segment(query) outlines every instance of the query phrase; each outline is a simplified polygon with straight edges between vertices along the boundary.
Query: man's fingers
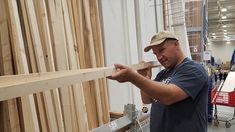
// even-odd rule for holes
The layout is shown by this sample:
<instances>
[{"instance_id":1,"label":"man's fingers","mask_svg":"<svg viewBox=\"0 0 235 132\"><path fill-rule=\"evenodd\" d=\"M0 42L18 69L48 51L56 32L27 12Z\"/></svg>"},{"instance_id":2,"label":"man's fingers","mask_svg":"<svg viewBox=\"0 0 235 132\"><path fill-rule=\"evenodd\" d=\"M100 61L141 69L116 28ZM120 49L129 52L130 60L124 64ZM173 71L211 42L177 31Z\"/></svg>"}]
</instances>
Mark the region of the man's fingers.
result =
<instances>
[{"instance_id":1,"label":"man's fingers","mask_svg":"<svg viewBox=\"0 0 235 132\"><path fill-rule=\"evenodd\" d=\"M125 72L127 71L124 69L119 69L114 73L113 72L112 77L115 78L119 77L120 76Z\"/></svg>"},{"instance_id":2,"label":"man's fingers","mask_svg":"<svg viewBox=\"0 0 235 132\"><path fill-rule=\"evenodd\" d=\"M123 69L128 68L126 66L119 64L114 64L114 67L117 69Z\"/></svg>"},{"instance_id":3,"label":"man's fingers","mask_svg":"<svg viewBox=\"0 0 235 132\"><path fill-rule=\"evenodd\" d=\"M146 62L142 60L138 63L141 64Z\"/></svg>"},{"instance_id":4,"label":"man's fingers","mask_svg":"<svg viewBox=\"0 0 235 132\"><path fill-rule=\"evenodd\" d=\"M112 76L112 75L105 77L112 80L114 80Z\"/></svg>"},{"instance_id":5,"label":"man's fingers","mask_svg":"<svg viewBox=\"0 0 235 132\"><path fill-rule=\"evenodd\" d=\"M114 64L115 69L117 69L111 74L113 75L106 77L109 79L114 80L118 80L116 81L123 83L121 82L125 82L129 81L130 77L129 77L132 73L133 72L132 69L127 66L119 64Z\"/></svg>"},{"instance_id":6,"label":"man's fingers","mask_svg":"<svg viewBox=\"0 0 235 132\"><path fill-rule=\"evenodd\" d=\"M114 73L111 73L113 74L105 78L107 78L113 80L115 80L120 76L127 70L124 69L128 67L125 66L120 64L114 64L114 66L116 70Z\"/></svg>"}]
</instances>

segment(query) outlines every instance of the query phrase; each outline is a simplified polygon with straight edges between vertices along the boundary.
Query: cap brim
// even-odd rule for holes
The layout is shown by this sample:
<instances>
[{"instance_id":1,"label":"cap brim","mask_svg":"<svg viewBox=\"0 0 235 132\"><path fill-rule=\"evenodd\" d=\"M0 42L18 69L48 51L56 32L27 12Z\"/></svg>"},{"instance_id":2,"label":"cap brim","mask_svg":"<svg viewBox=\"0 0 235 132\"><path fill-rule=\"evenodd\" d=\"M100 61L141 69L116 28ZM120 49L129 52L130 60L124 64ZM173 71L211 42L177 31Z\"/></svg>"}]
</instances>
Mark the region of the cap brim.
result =
<instances>
[{"instance_id":1,"label":"cap brim","mask_svg":"<svg viewBox=\"0 0 235 132\"><path fill-rule=\"evenodd\" d=\"M160 44L166 40L166 38L163 39L158 41L156 41L153 43L152 43L148 46L144 48L144 51L147 52L151 49L152 49L152 47Z\"/></svg>"}]
</instances>

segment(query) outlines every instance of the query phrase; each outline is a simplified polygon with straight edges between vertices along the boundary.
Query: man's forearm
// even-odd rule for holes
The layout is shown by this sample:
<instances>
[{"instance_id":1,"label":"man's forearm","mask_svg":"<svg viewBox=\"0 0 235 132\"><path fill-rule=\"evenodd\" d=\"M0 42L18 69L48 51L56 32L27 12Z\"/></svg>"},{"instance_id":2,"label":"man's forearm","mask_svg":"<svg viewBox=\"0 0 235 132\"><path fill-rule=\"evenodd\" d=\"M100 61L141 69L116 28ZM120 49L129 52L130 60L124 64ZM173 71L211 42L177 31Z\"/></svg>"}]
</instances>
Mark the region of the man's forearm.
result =
<instances>
[{"instance_id":1,"label":"man's forearm","mask_svg":"<svg viewBox=\"0 0 235 132\"><path fill-rule=\"evenodd\" d=\"M149 95L145 93L141 90L140 92L141 94L142 102L145 104L149 104L153 102L153 100Z\"/></svg>"}]
</instances>

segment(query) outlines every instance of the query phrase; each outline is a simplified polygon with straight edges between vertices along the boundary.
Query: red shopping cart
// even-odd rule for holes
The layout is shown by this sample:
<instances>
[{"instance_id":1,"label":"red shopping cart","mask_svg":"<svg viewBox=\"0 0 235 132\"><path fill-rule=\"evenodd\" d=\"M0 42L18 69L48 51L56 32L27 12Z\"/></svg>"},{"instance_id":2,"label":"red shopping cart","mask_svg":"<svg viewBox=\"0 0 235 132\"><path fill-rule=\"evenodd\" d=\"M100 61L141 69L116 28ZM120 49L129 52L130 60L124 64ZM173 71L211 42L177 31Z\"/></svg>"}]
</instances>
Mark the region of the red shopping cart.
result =
<instances>
[{"instance_id":1,"label":"red shopping cart","mask_svg":"<svg viewBox=\"0 0 235 132\"><path fill-rule=\"evenodd\" d=\"M217 105L227 106L229 107L233 107L234 109L235 105L235 91L228 92L222 91L221 90L224 82L222 81L220 84L219 88L218 89L214 88L211 92L211 94L212 102L210 103L214 104L214 125L217 126L219 125L219 121L225 122L226 129L227 127L228 129L231 125L231 123L230 122L235 119L235 108L232 116L233 117L229 117L229 114L226 113L221 111L220 113L218 110ZM224 118L219 119L218 116L219 115Z\"/></svg>"}]
</instances>

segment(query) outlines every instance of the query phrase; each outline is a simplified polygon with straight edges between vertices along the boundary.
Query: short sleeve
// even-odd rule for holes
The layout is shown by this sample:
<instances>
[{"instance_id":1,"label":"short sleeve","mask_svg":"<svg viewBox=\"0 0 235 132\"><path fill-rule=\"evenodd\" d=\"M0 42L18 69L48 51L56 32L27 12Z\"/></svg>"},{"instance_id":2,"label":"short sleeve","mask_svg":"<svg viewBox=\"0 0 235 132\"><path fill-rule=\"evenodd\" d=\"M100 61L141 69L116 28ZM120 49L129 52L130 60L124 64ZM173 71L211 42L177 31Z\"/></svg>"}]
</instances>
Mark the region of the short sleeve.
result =
<instances>
[{"instance_id":1,"label":"short sleeve","mask_svg":"<svg viewBox=\"0 0 235 132\"><path fill-rule=\"evenodd\" d=\"M206 85L208 78L207 74L204 68L199 64L193 64L195 65L189 64L185 64L185 65L180 67L175 73L172 77L171 81L169 82L172 84L174 84L181 88L193 99L195 99L198 94L204 87L204 85Z\"/></svg>"}]
</instances>

